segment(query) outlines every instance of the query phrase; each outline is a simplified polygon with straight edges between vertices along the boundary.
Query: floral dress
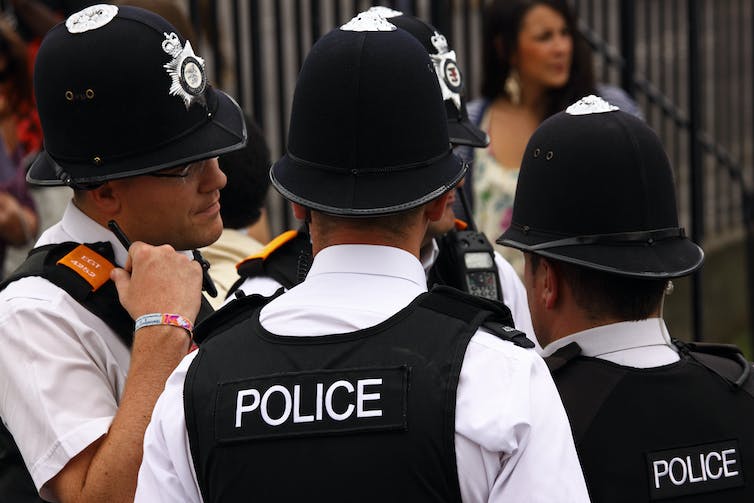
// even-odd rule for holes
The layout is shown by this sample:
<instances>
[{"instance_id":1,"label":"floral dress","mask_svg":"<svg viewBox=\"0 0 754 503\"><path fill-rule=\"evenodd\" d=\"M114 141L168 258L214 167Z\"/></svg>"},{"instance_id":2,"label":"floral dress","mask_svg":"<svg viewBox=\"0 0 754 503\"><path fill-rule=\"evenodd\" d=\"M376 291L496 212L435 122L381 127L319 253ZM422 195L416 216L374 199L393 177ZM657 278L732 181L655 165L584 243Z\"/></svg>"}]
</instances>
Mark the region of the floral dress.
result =
<instances>
[{"instance_id":1,"label":"floral dress","mask_svg":"<svg viewBox=\"0 0 754 503\"><path fill-rule=\"evenodd\" d=\"M474 149L473 165L474 173L472 181L472 188L474 204L474 219L479 230L484 233L492 244L510 226L512 215L513 202L515 194L520 167L506 167L499 164L492 154L490 147ZM523 275L523 256L521 252L512 248L495 245L496 249L509 261L519 275ZM489 110L486 110L479 127L489 133Z\"/></svg>"}]
</instances>

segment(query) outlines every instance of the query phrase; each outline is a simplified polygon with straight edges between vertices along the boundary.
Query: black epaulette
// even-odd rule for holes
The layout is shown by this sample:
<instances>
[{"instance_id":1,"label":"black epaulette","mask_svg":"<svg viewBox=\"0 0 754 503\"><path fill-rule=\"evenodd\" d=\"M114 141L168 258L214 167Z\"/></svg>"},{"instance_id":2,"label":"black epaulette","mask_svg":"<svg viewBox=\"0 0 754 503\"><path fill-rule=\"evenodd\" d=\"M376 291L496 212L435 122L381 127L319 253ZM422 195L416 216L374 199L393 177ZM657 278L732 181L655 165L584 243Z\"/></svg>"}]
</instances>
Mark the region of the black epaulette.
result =
<instances>
[{"instance_id":1,"label":"black epaulette","mask_svg":"<svg viewBox=\"0 0 754 503\"><path fill-rule=\"evenodd\" d=\"M688 342L673 339L673 344L679 349L680 353L692 359L725 380L733 389L743 389L754 397L754 379L752 379L752 363L745 358L740 348L732 344Z\"/></svg>"},{"instance_id":2,"label":"black epaulette","mask_svg":"<svg viewBox=\"0 0 754 503\"><path fill-rule=\"evenodd\" d=\"M102 242L82 244L73 242L66 242L57 244L45 245L32 249L23 263L0 284L0 291L9 284L22 278L34 276L41 277L56 285L67 293L82 306L99 318L113 330L121 341L130 349L133 343L134 321L120 303L116 286L109 278L109 270L114 267L114 253L110 242ZM94 266L87 259L96 261L98 267L107 268L106 276L100 285L93 285L86 279ZM214 310L203 295L197 322L205 318ZM86 256L88 251L95 252L90 256Z\"/></svg>"},{"instance_id":3,"label":"black epaulette","mask_svg":"<svg viewBox=\"0 0 754 503\"><path fill-rule=\"evenodd\" d=\"M195 344L200 345L210 339L214 335L239 322L249 317L251 313L260 308L284 292L284 288L281 288L271 296L267 297L257 294L242 296L224 305L202 321L196 325L193 333Z\"/></svg>"},{"instance_id":4,"label":"black epaulette","mask_svg":"<svg viewBox=\"0 0 754 503\"><path fill-rule=\"evenodd\" d=\"M471 295L452 287L437 285L429 292L433 295L426 296L422 301L423 306L444 314L452 316L470 323L477 323L498 337L521 347L529 349L535 346L533 342L527 338L526 334L514 328L513 318L510 309L502 303Z\"/></svg>"},{"instance_id":5,"label":"black epaulette","mask_svg":"<svg viewBox=\"0 0 754 503\"><path fill-rule=\"evenodd\" d=\"M269 277L281 284L284 288L289 289L303 281L307 274L312 262L312 254L310 238L305 229L287 231L281 234L268 243L262 250L247 257L236 265L240 278L228 291L230 296L236 291L246 279L257 277Z\"/></svg>"},{"instance_id":6,"label":"black epaulette","mask_svg":"<svg viewBox=\"0 0 754 503\"><path fill-rule=\"evenodd\" d=\"M96 288L85 279L88 271L87 266L94 267L81 260L74 260L74 263L81 263L81 268L71 267L71 261L67 264L61 261L76 250L90 250L96 253L98 261L104 261L98 266L113 268L114 253L110 242L102 242L83 244L71 242L47 245L32 249L27 258L13 273L0 284L0 291L10 283L25 277L36 276L44 278L65 291L80 304L106 323L118 336L127 347L131 348L133 340L134 321L119 302L116 286L109 278Z\"/></svg>"}]
</instances>

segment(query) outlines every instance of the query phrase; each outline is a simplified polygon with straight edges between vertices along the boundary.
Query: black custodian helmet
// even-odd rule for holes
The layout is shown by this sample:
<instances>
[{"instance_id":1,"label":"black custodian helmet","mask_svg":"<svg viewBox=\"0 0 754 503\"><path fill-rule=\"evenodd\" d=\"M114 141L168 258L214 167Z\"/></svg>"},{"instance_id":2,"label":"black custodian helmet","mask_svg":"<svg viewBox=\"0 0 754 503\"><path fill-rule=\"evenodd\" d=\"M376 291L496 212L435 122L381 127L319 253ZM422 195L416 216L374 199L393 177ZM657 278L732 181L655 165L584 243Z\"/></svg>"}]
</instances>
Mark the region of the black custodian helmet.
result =
<instances>
[{"instance_id":1,"label":"black custodian helmet","mask_svg":"<svg viewBox=\"0 0 754 503\"><path fill-rule=\"evenodd\" d=\"M443 102L433 66L426 51L416 39L373 12L364 12L342 27L331 31L314 44L303 65L297 82L292 106L287 154L272 167L270 174L273 185L287 199L320 212L346 216L370 216L394 213L422 205L453 189L465 174L466 166L451 151Z\"/></svg>"},{"instance_id":2,"label":"black custodian helmet","mask_svg":"<svg viewBox=\"0 0 754 503\"><path fill-rule=\"evenodd\" d=\"M502 234L497 243L585 267L631 277L668 279L689 274L703 265L702 249L688 239L678 221L673 175L669 161L660 140L651 128L638 118L621 111L595 96L589 96L543 122L532 136L526 148L515 195L511 227Z\"/></svg>"},{"instance_id":3,"label":"black custodian helmet","mask_svg":"<svg viewBox=\"0 0 754 503\"><path fill-rule=\"evenodd\" d=\"M36 59L34 81L36 99L44 136L44 149L33 163L26 178L32 184L82 186L95 185L108 180L139 175L214 156L243 147L246 141L246 130L241 110L232 98L208 85L203 61L170 23L152 12L135 7L100 4L82 10L55 27L45 36Z\"/></svg>"},{"instance_id":4,"label":"black custodian helmet","mask_svg":"<svg viewBox=\"0 0 754 503\"><path fill-rule=\"evenodd\" d=\"M450 49L446 37L433 26L418 18L383 6L374 6L369 11L376 11L397 27L407 31L423 44L433 62L445 104L448 123L448 130L451 143L455 145L467 145L473 147L486 147L490 142L488 135L469 120L466 103L463 74L456 61L455 51Z\"/></svg>"}]
</instances>

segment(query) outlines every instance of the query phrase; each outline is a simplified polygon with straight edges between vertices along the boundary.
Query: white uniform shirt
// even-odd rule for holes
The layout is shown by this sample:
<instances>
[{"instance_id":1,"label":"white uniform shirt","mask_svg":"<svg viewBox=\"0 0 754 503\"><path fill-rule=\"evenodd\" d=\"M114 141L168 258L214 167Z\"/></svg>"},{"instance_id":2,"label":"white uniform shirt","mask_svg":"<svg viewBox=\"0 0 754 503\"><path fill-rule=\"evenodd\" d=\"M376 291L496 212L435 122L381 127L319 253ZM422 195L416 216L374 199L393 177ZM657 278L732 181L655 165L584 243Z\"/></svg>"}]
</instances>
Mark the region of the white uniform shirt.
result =
<instances>
[{"instance_id":1,"label":"white uniform shirt","mask_svg":"<svg viewBox=\"0 0 754 503\"><path fill-rule=\"evenodd\" d=\"M0 293L0 393L0 415L17 443L37 488L42 486L59 472L70 460L107 431L116 412L124 386L130 360L129 349L106 324L58 287L40 277L28 277L12 283ZM42 234L35 246L72 241L81 243L107 241L113 245L116 263L124 264L127 252L111 232L99 225L69 203L60 222L51 227ZM46 498L53 498L43 486L40 494Z\"/></svg>"},{"instance_id":2,"label":"white uniform shirt","mask_svg":"<svg viewBox=\"0 0 754 503\"><path fill-rule=\"evenodd\" d=\"M465 502L497 501L532 502L588 502L588 496L563 406L544 362L534 351L523 349L484 331L478 331L472 338L465 354L456 396L456 429L455 444L461 494ZM260 316L261 324L272 333L295 336L314 336L355 331L380 324L426 291L426 277L419 261L407 252L392 247L361 245L341 245L326 248L317 254L306 280L264 307ZM157 403L145 437L144 454L136 495L136 502L202 502L196 480L187 436L183 404L183 388L186 372L194 357L195 351L185 358L170 377Z\"/></svg>"},{"instance_id":3,"label":"white uniform shirt","mask_svg":"<svg viewBox=\"0 0 754 503\"><path fill-rule=\"evenodd\" d=\"M572 342L577 342L582 350L581 355L603 359L617 364L637 368L651 368L669 364L679 361L679 356L675 347L671 342L666 326L662 318L650 318L645 320L622 322L601 326L572 334L549 344L542 351L543 357L552 355L557 350Z\"/></svg>"},{"instance_id":4,"label":"white uniform shirt","mask_svg":"<svg viewBox=\"0 0 754 503\"><path fill-rule=\"evenodd\" d=\"M511 264L495 251L495 262L503 294L503 303L511 310L515 327L526 334L528 338L534 342L536 351L541 352L541 348L535 336L528 305L525 287ZM258 294L266 296L272 296L282 285L270 277L253 277L245 280L238 289L243 291L245 295ZM426 275L436 261L439 254L439 248L435 239L432 239L431 244L422 248L420 260ZM232 296L226 303L234 299Z\"/></svg>"}]
</instances>

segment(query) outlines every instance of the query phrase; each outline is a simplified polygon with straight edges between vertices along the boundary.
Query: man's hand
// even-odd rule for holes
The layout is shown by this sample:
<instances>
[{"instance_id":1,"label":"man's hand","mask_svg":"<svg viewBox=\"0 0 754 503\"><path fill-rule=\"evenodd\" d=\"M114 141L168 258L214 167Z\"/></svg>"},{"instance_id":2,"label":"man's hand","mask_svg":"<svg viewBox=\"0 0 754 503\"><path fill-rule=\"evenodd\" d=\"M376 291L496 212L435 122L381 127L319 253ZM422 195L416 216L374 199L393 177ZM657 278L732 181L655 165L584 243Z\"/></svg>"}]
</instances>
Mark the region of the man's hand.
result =
<instances>
[{"instance_id":1,"label":"man's hand","mask_svg":"<svg viewBox=\"0 0 754 503\"><path fill-rule=\"evenodd\" d=\"M114 268L111 273L111 278L115 283L121 303L134 319L149 313L170 313L179 314L194 322L200 308L202 281L202 270L200 265L187 256L177 252L170 245L153 246L140 242L134 242L129 249L129 255L124 268Z\"/></svg>"}]
</instances>

